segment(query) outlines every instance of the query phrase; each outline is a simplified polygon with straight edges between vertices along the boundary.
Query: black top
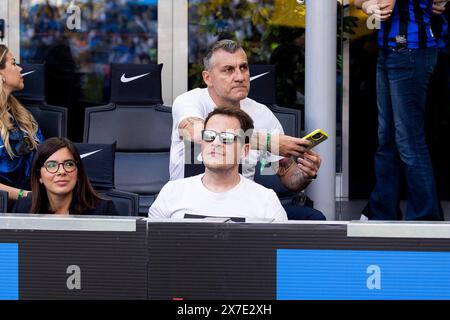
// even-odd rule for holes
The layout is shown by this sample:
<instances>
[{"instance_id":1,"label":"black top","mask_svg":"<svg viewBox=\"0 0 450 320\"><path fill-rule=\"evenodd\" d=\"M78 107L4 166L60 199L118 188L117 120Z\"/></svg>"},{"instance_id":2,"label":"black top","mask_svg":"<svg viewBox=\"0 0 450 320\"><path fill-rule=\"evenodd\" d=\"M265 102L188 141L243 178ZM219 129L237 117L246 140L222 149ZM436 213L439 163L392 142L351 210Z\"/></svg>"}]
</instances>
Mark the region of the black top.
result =
<instances>
[{"instance_id":1,"label":"black top","mask_svg":"<svg viewBox=\"0 0 450 320\"><path fill-rule=\"evenodd\" d=\"M102 215L115 216L119 215L116 208L114 204L111 200L100 200L97 204L95 208L87 210L79 214L82 215ZM12 210L13 213L29 213L31 208L32 200L31 196L28 196L18 200ZM73 200L69 210L69 214L78 214L73 212L75 207L75 203Z\"/></svg>"}]
</instances>

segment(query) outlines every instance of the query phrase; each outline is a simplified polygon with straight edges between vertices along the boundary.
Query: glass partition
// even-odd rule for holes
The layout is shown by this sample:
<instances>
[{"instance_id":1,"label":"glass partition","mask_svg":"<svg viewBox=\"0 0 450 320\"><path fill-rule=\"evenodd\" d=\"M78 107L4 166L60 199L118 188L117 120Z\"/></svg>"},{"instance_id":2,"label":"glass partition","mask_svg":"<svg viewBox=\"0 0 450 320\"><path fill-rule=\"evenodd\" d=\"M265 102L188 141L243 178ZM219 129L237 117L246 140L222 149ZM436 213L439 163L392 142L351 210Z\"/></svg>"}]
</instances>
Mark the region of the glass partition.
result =
<instances>
[{"instance_id":1,"label":"glass partition","mask_svg":"<svg viewBox=\"0 0 450 320\"><path fill-rule=\"evenodd\" d=\"M83 107L91 105L109 102L110 63L142 63L157 62L157 0L151 0L80 0L76 1L60 0L21 0L20 42L21 63L46 63L47 103L68 107L73 116L83 119ZM73 138L79 138L78 131ZM76 121L71 116L71 122Z\"/></svg>"}]
</instances>

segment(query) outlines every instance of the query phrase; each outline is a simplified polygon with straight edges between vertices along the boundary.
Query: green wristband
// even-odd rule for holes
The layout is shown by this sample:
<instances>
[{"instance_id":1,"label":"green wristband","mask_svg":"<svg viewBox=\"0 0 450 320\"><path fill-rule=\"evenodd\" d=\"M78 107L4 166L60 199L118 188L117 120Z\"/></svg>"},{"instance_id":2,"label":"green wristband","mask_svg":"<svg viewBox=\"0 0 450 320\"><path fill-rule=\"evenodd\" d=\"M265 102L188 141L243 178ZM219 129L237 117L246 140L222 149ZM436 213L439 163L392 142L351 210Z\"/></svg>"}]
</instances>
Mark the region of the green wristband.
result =
<instances>
[{"instance_id":1,"label":"green wristband","mask_svg":"<svg viewBox=\"0 0 450 320\"><path fill-rule=\"evenodd\" d=\"M271 138L271 136L270 132L267 132L266 139L266 143L265 150L268 151L269 151L270 142Z\"/></svg>"},{"instance_id":2,"label":"green wristband","mask_svg":"<svg viewBox=\"0 0 450 320\"><path fill-rule=\"evenodd\" d=\"M270 132L267 132L266 138L266 142L262 155L260 162L261 166L260 167L260 173L262 174L264 168L265 168L267 161L267 152L270 145L270 142L271 136Z\"/></svg>"},{"instance_id":3,"label":"green wristband","mask_svg":"<svg viewBox=\"0 0 450 320\"><path fill-rule=\"evenodd\" d=\"M24 194L24 190L22 189L20 189L18 193L18 199L21 199L22 198Z\"/></svg>"}]
</instances>

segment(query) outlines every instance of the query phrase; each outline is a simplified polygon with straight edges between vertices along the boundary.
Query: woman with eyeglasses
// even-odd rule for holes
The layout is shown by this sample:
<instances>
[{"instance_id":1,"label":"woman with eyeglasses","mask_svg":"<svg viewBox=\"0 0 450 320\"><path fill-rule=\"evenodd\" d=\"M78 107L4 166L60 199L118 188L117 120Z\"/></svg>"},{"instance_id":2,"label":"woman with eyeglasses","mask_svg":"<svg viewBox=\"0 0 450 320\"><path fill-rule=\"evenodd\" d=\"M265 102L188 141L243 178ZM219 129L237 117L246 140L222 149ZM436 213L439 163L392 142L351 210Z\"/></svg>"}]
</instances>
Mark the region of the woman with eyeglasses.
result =
<instances>
[{"instance_id":1,"label":"woman with eyeglasses","mask_svg":"<svg viewBox=\"0 0 450 320\"><path fill-rule=\"evenodd\" d=\"M64 215L72 214L85 215L118 215L117 211L112 201L103 199L95 192L87 176L82 162L79 153L71 141L65 138L54 137L46 140L38 146L36 155L32 165L31 182L31 192L28 196L18 200L14 210L17 213L50 213Z\"/></svg>"},{"instance_id":2,"label":"woman with eyeglasses","mask_svg":"<svg viewBox=\"0 0 450 320\"><path fill-rule=\"evenodd\" d=\"M0 45L0 190L7 191L9 199L18 199L26 195L30 187L30 178L31 166L34 154L39 143L43 142L43 137L37 123L29 111L24 108L16 98L12 96L12 92L24 89L23 79L21 73L22 68L16 64L15 58L5 45Z\"/></svg>"}]
</instances>

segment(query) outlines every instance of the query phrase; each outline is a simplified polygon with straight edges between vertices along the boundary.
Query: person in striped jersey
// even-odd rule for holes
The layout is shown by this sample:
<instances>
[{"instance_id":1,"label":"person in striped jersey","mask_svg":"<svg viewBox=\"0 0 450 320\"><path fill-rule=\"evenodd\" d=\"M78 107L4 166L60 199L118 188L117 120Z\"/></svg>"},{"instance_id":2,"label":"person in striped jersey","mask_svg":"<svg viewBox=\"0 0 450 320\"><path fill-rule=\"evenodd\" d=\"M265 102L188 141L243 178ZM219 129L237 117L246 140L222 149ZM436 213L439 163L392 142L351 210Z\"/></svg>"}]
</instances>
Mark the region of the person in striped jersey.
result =
<instances>
[{"instance_id":1,"label":"person in striped jersey","mask_svg":"<svg viewBox=\"0 0 450 320\"><path fill-rule=\"evenodd\" d=\"M377 220L397 220L402 218L400 207L400 185L403 170L406 176L408 196L406 211L404 216L406 220L443 220L443 213L437 194L435 180L424 131L426 99L428 82L435 66L437 54L436 41L431 30L431 15L439 12L435 8L441 0L355 0L355 5L363 10L367 14L381 20L378 32L378 41L379 47L376 76L378 116L378 136L379 144L375 156L375 166L376 184L362 213L370 219Z\"/></svg>"}]
</instances>

